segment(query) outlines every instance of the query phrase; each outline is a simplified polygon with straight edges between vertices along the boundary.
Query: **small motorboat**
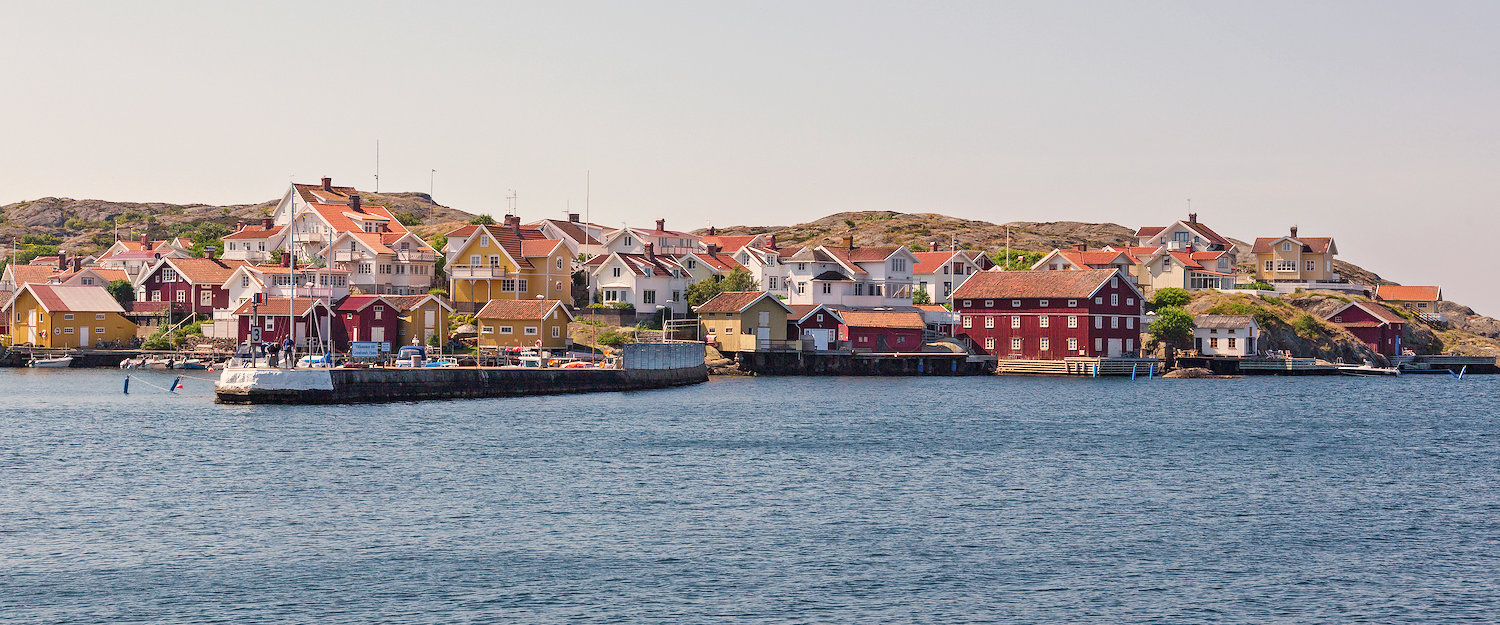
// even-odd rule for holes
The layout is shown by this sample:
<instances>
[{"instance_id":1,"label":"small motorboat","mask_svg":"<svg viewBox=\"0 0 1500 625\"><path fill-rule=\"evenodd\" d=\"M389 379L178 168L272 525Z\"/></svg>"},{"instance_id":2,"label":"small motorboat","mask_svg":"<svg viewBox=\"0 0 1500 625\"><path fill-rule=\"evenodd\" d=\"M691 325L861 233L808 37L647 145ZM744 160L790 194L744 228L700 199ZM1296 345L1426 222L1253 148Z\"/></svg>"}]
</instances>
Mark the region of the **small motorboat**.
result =
<instances>
[{"instance_id":1,"label":"small motorboat","mask_svg":"<svg viewBox=\"0 0 1500 625\"><path fill-rule=\"evenodd\" d=\"M212 362L205 359L201 359L199 360L188 360L178 363L176 368L187 370L208 370L212 368Z\"/></svg>"},{"instance_id":2,"label":"small motorboat","mask_svg":"<svg viewBox=\"0 0 1500 625\"><path fill-rule=\"evenodd\" d=\"M72 356L61 356L57 357L33 358L29 361L28 366L36 368L66 368L70 367L73 360Z\"/></svg>"},{"instance_id":3,"label":"small motorboat","mask_svg":"<svg viewBox=\"0 0 1500 625\"><path fill-rule=\"evenodd\" d=\"M1341 375L1367 377L1394 376L1399 376L1401 372L1395 368L1387 368L1377 367L1367 362L1366 364L1357 366L1351 365L1339 365L1338 371Z\"/></svg>"}]
</instances>

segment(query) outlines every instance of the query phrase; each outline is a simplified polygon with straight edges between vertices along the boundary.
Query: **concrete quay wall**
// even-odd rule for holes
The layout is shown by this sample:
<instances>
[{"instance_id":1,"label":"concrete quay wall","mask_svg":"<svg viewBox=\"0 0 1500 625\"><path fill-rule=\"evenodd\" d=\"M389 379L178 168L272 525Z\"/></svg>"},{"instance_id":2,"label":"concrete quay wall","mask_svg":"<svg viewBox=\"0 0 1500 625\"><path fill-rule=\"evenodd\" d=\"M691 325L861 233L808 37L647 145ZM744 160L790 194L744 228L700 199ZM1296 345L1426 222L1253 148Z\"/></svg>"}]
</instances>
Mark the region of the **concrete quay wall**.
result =
<instances>
[{"instance_id":1,"label":"concrete quay wall","mask_svg":"<svg viewBox=\"0 0 1500 625\"><path fill-rule=\"evenodd\" d=\"M949 376L984 375L992 372L993 360L973 357L963 354L920 353L904 354L865 354L788 352L768 351L764 352L742 352L735 356L740 369L758 375L826 376Z\"/></svg>"},{"instance_id":2,"label":"concrete quay wall","mask_svg":"<svg viewBox=\"0 0 1500 625\"><path fill-rule=\"evenodd\" d=\"M684 369L649 369L645 370L478 368L451 367L406 369L400 368L318 370L328 376L328 388L294 388L297 384L272 384L254 383L216 386L217 402L232 404L282 403L287 404L392 402L439 399L498 397L656 389L700 383L708 380L706 368L700 363L697 367ZM307 384L301 386L316 387L323 384Z\"/></svg>"}]
</instances>

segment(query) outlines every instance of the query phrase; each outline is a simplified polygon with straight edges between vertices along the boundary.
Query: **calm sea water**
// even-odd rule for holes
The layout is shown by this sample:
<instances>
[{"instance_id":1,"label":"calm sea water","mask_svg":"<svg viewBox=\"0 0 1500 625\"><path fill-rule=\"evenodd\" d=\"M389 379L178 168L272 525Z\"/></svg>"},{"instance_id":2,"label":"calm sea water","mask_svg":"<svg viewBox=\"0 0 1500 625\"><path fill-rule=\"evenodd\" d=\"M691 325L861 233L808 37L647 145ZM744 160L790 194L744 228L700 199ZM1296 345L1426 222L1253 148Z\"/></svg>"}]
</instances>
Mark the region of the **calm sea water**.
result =
<instances>
[{"instance_id":1,"label":"calm sea water","mask_svg":"<svg viewBox=\"0 0 1500 625\"><path fill-rule=\"evenodd\" d=\"M51 623L363 623L574 622L653 623L1093 622L1106 623L1494 622L1500 611L1500 378L1166 380L747 378L656 392L336 407L227 407L211 404L211 385L200 372L179 397L159 391L174 375L139 371L127 397L118 371L0 371L0 621Z\"/></svg>"}]
</instances>

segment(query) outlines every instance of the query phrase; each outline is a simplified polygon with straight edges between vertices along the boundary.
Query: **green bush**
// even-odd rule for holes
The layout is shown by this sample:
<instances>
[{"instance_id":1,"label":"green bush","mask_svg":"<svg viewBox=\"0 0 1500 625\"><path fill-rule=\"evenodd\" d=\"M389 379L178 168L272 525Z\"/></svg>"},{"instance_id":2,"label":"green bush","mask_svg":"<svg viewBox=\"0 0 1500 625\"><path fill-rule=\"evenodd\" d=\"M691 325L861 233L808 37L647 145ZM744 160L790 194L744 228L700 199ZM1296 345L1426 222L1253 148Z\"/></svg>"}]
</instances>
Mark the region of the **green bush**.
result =
<instances>
[{"instance_id":1,"label":"green bush","mask_svg":"<svg viewBox=\"0 0 1500 625\"><path fill-rule=\"evenodd\" d=\"M1175 307L1180 308L1186 306L1191 300L1191 296L1185 289L1172 287L1156 290L1150 303L1152 310L1168 307Z\"/></svg>"},{"instance_id":2,"label":"green bush","mask_svg":"<svg viewBox=\"0 0 1500 625\"><path fill-rule=\"evenodd\" d=\"M1009 271L1021 271L1030 270L1032 266L1043 258L1047 253L1039 252L1011 249L997 251L990 254L991 259L998 265Z\"/></svg>"},{"instance_id":3,"label":"green bush","mask_svg":"<svg viewBox=\"0 0 1500 625\"><path fill-rule=\"evenodd\" d=\"M912 301L912 305L924 305L931 304L932 300L930 294L924 289L918 289L913 290Z\"/></svg>"},{"instance_id":4,"label":"green bush","mask_svg":"<svg viewBox=\"0 0 1500 625\"><path fill-rule=\"evenodd\" d=\"M1274 291L1275 287L1267 282L1261 281L1257 281L1247 286L1248 289L1270 291Z\"/></svg>"},{"instance_id":5,"label":"green bush","mask_svg":"<svg viewBox=\"0 0 1500 625\"><path fill-rule=\"evenodd\" d=\"M62 242L60 237L50 234L26 234L21 237L19 244L27 246L54 246L58 245Z\"/></svg>"},{"instance_id":6,"label":"green bush","mask_svg":"<svg viewBox=\"0 0 1500 625\"><path fill-rule=\"evenodd\" d=\"M1321 321L1309 314L1303 314L1294 321L1292 325L1296 333L1300 338L1307 339L1315 339L1327 334L1327 329Z\"/></svg>"},{"instance_id":7,"label":"green bush","mask_svg":"<svg viewBox=\"0 0 1500 625\"><path fill-rule=\"evenodd\" d=\"M1192 330L1193 316L1179 307L1169 306L1157 310L1155 319L1149 324L1148 331L1152 338L1160 342L1174 344L1184 344L1191 338Z\"/></svg>"},{"instance_id":8,"label":"green bush","mask_svg":"<svg viewBox=\"0 0 1500 625\"><path fill-rule=\"evenodd\" d=\"M907 247L911 252L918 253L925 252L929 251L929 247L926 244L919 242L908 243Z\"/></svg>"},{"instance_id":9,"label":"green bush","mask_svg":"<svg viewBox=\"0 0 1500 625\"><path fill-rule=\"evenodd\" d=\"M469 221L469 225L493 225L497 223L490 215L482 214L475 217Z\"/></svg>"},{"instance_id":10,"label":"green bush","mask_svg":"<svg viewBox=\"0 0 1500 625\"><path fill-rule=\"evenodd\" d=\"M418 215L410 211L398 211L394 215L398 222L405 226L414 226L423 225L423 219Z\"/></svg>"},{"instance_id":11,"label":"green bush","mask_svg":"<svg viewBox=\"0 0 1500 625\"><path fill-rule=\"evenodd\" d=\"M595 341L599 344L612 347L618 347L625 344L634 342L633 335L614 330L608 330L599 334Z\"/></svg>"}]
</instances>

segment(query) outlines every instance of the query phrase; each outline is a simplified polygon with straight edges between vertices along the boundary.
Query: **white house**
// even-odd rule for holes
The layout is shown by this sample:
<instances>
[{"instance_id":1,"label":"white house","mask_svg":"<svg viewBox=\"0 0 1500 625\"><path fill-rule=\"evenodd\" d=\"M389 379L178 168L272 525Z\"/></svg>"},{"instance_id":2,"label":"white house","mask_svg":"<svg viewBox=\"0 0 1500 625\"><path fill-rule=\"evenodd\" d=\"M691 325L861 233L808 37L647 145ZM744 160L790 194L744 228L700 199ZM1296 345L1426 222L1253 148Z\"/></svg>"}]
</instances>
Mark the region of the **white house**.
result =
<instances>
[{"instance_id":1,"label":"white house","mask_svg":"<svg viewBox=\"0 0 1500 625\"><path fill-rule=\"evenodd\" d=\"M916 283L915 290L927 292L933 304L943 304L951 301L951 295L970 275L983 270L968 253L960 251L912 253L916 260L913 277Z\"/></svg>"},{"instance_id":2,"label":"white house","mask_svg":"<svg viewBox=\"0 0 1500 625\"><path fill-rule=\"evenodd\" d=\"M648 243L643 254L625 254L614 252L591 260L585 267L589 271L591 297L605 305L623 303L631 305L638 314L650 314L662 308L670 308L674 314L686 314L689 310L685 295L690 279L688 271L671 257L655 254L653 247Z\"/></svg>"},{"instance_id":3,"label":"white house","mask_svg":"<svg viewBox=\"0 0 1500 625\"><path fill-rule=\"evenodd\" d=\"M746 245L730 253L733 258L750 273L759 288L772 294L789 298L791 293L791 283L788 278L789 267L786 262L787 258L800 252L805 248L796 246L778 247L775 235L765 235L764 245Z\"/></svg>"},{"instance_id":4,"label":"white house","mask_svg":"<svg viewBox=\"0 0 1500 625\"><path fill-rule=\"evenodd\" d=\"M616 232L616 228L581 221L578 213L570 213L567 220L545 219L527 224L523 227L539 230L546 238L562 240L573 256L583 255L590 258L606 253L603 242L606 237Z\"/></svg>"},{"instance_id":5,"label":"white house","mask_svg":"<svg viewBox=\"0 0 1500 625\"><path fill-rule=\"evenodd\" d=\"M1138 247L1162 247L1169 251L1186 251L1190 249L1204 251L1224 251L1229 252L1233 266L1234 244L1204 224L1198 221L1196 213L1189 213L1187 221L1178 221L1166 227L1141 227L1136 234Z\"/></svg>"},{"instance_id":6,"label":"white house","mask_svg":"<svg viewBox=\"0 0 1500 625\"><path fill-rule=\"evenodd\" d=\"M676 257L701 250L701 238L696 234L665 230L665 219L656 219L655 229L632 228L624 228L604 235L602 242L606 253L645 254L647 245L651 246L657 255Z\"/></svg>"},{"instance_id":7,"label":"white house","mask_svg":"<svg viewBox=\"0 0 1500 625\"><path fill-rule=\"evenodd\" d=\"M274 225L272 218L266 218L261 223L252 225L238 224L236 231L222 238L226 246L220 258L241 260L255 264L271 262L275 250L285 249L285 226Z\"/></svg>"},{"instance_id":8,"label":"white house","mask_svg":"<svg viewBox=\"0 0 1500 625\"><path fill-rule=\"evenodd\" d=\"M1258 353L1257 343L1261 336L1261 328L1251 315L1199 315L1194 318L1193 334L1195 350L1205 356L1234 356L1238 357L1253 356Z\"/></svg>"},{"instance_id":9,"label":"white house","mask_svg":"<svg viewBox=\"0 0 1500 625\"><path fill-rule=\"evenodd\" d=\"M787 279L793 283L788 300L794 304L830 304L858 307L911 306L914 270L918 259L904 246L853 246L851 237L841 246L821 246L803 249L783 261L787 267Z\"/></svg>"},{"instance_id":10,"label":"white house","mask_svg":"<svg viewBox=\"0 0 1500 625\"><path fill-rule=\"evenodd\" d=\"M691 283L722 277L737 269L745 268L728 254L718 250L716 246L711 246L709 251L686 254L676 259L679 265L683 267L689 274Z\"/></svg>"},{"instance_id":11,"label":"white house","mask_svg":"<svg viewBox=\"0 0 1500 625\"><path fill-rule=\"evenodd\" d=\"M274 224L288 227L282 233L288 247L293 248L300 261L311 263L320 259L330 266L348 270L353 275L364 276L362 289L374 294L425 294L431 286L437 251L407 230L385 207L365 204L355 188L334 186L330 178L324 177L319 185L293 184L272 212ZM349 233L361 242L351 246Z\"/></svg>"}]
</instances>

